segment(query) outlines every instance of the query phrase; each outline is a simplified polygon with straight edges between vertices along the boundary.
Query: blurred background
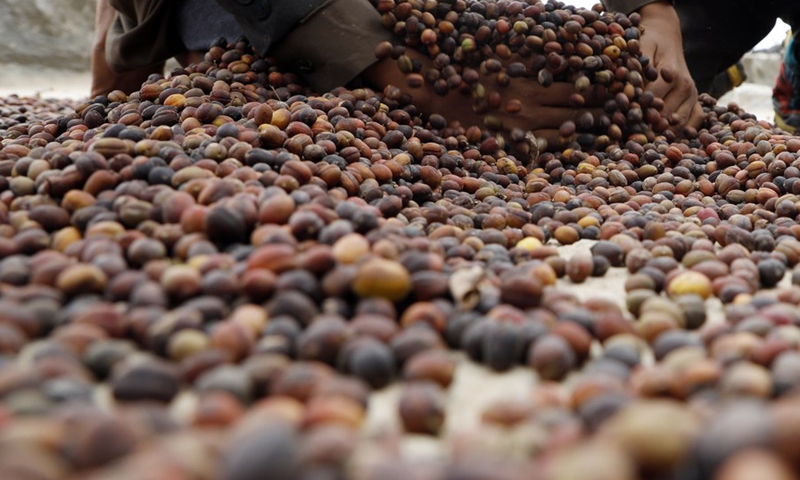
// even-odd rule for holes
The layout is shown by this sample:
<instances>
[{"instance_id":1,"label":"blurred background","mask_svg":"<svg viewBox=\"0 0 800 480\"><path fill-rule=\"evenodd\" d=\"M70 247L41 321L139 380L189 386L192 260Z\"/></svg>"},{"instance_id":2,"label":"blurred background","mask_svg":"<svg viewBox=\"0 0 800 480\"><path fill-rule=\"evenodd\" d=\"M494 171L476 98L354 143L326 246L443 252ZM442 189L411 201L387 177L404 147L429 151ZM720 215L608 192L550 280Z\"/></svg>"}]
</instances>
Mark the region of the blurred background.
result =
<instances>
[{"instance_id":1,"label":"blurred background","mask_svg":"<svg viewBox=\"0 0 800 480\"><path fill-rule=\"evenodd\" d=\"M0 3L0 61L4 68L0 69L0 95L5 96L11 94L80 98L89 94L89 54L93 38L94 10L95 0L5 0ZM780 45L786 37L788 26L779 20L773 30L743 61L749 81L724 97L722 102L735 101L761 118L772 120L771 91L778 71ZM575 0L568 2L578 6L591 7L596 0Z\"/></svg>"},{"instance_id":2,"label":"blurred background","mask_svg":"<svg viewBox=\"0 0 800 480\"><path fill-rule=\"evenodd\" d=\"M11 93L30 94L40 92L44 95L59 96L79 96L88 95L89 83L89 56L93 35L95 0L5 0L0 3L0 57L0 96Z\"/></svg>"}]
</instances>

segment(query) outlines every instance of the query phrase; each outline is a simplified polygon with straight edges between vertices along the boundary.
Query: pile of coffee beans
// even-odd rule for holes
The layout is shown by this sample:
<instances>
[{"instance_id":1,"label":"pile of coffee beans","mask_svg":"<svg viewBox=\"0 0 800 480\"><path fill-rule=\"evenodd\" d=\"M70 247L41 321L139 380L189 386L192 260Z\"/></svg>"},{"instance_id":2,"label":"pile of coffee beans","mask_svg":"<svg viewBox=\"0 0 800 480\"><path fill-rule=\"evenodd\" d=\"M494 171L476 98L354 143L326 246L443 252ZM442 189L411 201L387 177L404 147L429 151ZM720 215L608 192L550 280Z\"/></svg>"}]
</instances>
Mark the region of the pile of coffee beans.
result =
<instances>
[{"instance_id":1,"label":"pile of coffee beans","mask_svg":"<svg viewBox=\"0 0 800 480\"><path fill-rule=\"evenodd\" d=\"M115 92L86 102L0 97L0 478L37 479L175 479L380 479L797 478L800 413L800 196L800 140L730 104L701 97L706 123L686 138L632 128L589 147L570 145L528 159L512 156L498 136L479 126L450 125L444 115L421 116L413 103L364 88L316 93L241 41L212 47L202 62L148 79L136 93ZM460 47L462 82L471 58L470 34L478 52L506 44L527 61L537 59L535 36L559 43L584 18L576 42L601 23L618 26L596 35L627 38L625 58L648 68L634 48L636 18L533 2L419 2L379 3L399 32L455 59ZM438 28L435 44L408 25L419 10L425 28ZM453 53L444 21L467 29ZM550 22L558 27L554 41L535 27ZM583 71L583 67L553 74L559 81ZM622 286L616 295L604 284L613 277ZM494 69L483 56L476 68Z\"/></svg>"},{"instance_id":2,"label":"pile of coffee beans","mask_svg":"<svg viewBox=\"0 0 800 480\"><path fill-rule=\"evenodd\" d=\"M528 79L548 88L555 82L568 82L574 85L574 92L567 100L572 108L588 107L586 97L604 112L596 118L588 109L575 121L566 121L560 129L562 148L571 142L586 149L599 149L628 138L644 143L650 142L660 133L674 140L670 127L681 122L676 115L662 116L664 101L643 88L659 77L659 72L647 56L642 55L640 43L640 14L605 13L599 4L592 9L575 8L559 2L465 1L444 2L416 0L376 0L375 4L386 27L392 29L398 38L398 46L385 41L375 51L379 58L396 57L398 67L407 77L408 85L414 89L428 82L440 96L454 90L471 97L475 111L485 115L485 125L490 128L503 127L500 121L492 112L502 111L514 115L523 109L526 99L504 98L502 90L517 79ZM428 68L406 55L406 48L414 48L431 57L432 65ZM667 70L660 73L666 82L674 80ZM516 132L511 137L524 136Z\"/></svg>"}]
</instances>

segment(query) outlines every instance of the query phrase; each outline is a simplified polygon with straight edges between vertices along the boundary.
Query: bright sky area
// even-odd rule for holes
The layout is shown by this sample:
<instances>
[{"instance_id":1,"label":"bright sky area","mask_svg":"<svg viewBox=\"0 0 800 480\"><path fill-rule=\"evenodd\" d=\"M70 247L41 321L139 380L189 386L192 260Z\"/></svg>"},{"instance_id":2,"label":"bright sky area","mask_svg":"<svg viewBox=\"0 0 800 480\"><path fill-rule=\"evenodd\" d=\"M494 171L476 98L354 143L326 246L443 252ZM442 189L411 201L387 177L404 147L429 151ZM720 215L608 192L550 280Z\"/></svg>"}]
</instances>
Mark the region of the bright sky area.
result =
<instances>
[{"instance_id":1,"label":"bright sky area","mask_svg":"<svg viewBox=\"0 0 800 480\"><path fill-rule=\"evenodd\" d=\"M789 29L788 25L779 20L775 27L766 38L754 48L755 51L768 49L779 44L784 40ZM582 7L589 8L598 2L595 0L561 0L567 3Z\"/></svg>"}]
</instances>

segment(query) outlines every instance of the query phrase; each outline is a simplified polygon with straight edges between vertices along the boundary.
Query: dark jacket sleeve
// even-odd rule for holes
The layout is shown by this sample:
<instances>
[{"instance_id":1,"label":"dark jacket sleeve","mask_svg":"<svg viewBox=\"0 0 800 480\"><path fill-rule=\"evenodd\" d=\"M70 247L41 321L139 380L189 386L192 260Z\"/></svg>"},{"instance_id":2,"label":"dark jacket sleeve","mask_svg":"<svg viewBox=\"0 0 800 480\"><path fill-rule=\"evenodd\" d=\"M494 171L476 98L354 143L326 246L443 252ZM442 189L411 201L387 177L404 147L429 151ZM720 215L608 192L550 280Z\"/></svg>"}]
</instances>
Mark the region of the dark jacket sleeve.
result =
<instances>
[{"instance_id":1,"label":"dark jacket sleeve","mask_svg":"<svg viewBox=\"0 0 800 480\"><path fill-rule=\"evenodd\" d=\"M284 67L301 74L311 87L320 92L324 92L347 84L376 61L375 48L381 41L392 41L394 34L381 24L381 16L369 0L331 0L308 17L302 20L269 54L275 57Z\"/></svg>"},{"instance_id":2,"label":"dark jacket sleeve","mask_svg":"<svg viewBox=\"0 0 800 480\"><path fill-rule=\"evenodd\" d=\"M627 14L633 12L650 3L653 3L659 0L602 0L603 5L607 10L621 12ZM675 3L671 0L670 3Z\"/></svg>"},{"instance_id":3,"label":"dark jacket sleeve","mask_svg":"<svg viewBox=\"0 0 800 480\"><path fill-rule=\"evenodd\" d=\"M299 22L331 0L216 0L218 4L234 16L252 45L262 54L266 52L278 41L288 34Z\"/></svg>"}]
</instances>

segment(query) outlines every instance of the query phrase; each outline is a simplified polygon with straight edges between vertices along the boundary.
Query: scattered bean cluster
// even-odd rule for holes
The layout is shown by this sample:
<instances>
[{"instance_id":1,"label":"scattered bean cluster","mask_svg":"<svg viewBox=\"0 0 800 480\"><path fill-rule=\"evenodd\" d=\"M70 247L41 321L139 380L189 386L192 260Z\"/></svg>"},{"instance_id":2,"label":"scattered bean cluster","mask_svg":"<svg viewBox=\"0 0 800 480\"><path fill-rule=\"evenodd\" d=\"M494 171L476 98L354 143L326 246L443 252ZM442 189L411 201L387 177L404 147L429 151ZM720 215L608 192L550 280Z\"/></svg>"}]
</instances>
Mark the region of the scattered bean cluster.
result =
<instances>
[{"instance_id":1,"label":"scattered bean cluster","mask_svg":"<svg viewBox=\"0 0 800 480\"><path fill-rule=\"evenodd\" d=\"M800 140L739 109L704 96L705 125L681 141L664 134L628 132L592 149L569 145L532 159L512 156L498 137L480 127L449 126L444 115L420 116L413 102L362 89L315 93L241 41L211 48L203 62L151 78L130 95L119 91L81 103L14 97L0 98L0 479L393 479L505 479L796 478L800 462L800 225ZM590 20L634 27L637 19L535 2L453 2L456 18L440 3L405 3L383 9L408 25L414 10L438 13L433 19L475 27L475 46L528 45L518 15ZM539 379L524 398L509 398L483 406L476 426L459 424L450 395L474 364L505 377L523 373ZM567 288L610 273L625 275L625 300L579 298ZM516 19L505 36L481 43L479 9ZM393 391L397 429L365 432L382 413L371 409ZM436 438L442 457L426 462L409 453L407 439ZM647 66L633 49L631 30L627 57ZM396 16L408 4L411 16Z\"/></svg>"}]
</instances>

